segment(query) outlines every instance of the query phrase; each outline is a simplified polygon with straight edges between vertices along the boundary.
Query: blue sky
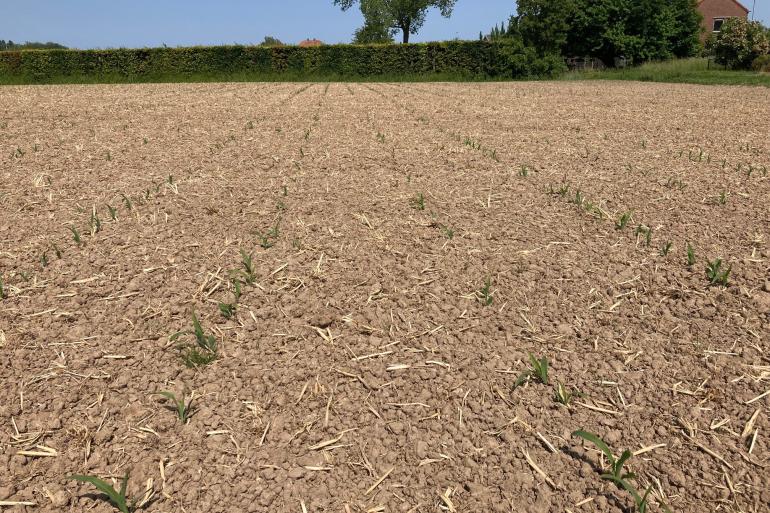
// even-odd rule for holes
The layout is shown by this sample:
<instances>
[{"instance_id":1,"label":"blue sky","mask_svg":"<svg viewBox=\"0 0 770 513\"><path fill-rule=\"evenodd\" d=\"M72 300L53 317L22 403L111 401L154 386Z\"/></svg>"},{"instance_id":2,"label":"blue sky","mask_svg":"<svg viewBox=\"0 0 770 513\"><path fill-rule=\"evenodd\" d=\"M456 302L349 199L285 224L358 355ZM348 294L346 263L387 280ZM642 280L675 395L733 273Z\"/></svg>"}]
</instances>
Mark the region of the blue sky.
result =
<instances>
[{"instance_id":1,"label":"blue sky","mask_svg":"<svg viewBox=\"0 0 770 513\"><path fill-rule=\"evenodd\" d=\"M204 45L260 42L268 34L288 43L295 43L306 38L317 38L329 43L350 41L352 33L363 22L357 8L344 13L332 5L332 0L130 0L0 0L0 39L22 42L27 40L54 41L76 48L89 48ZM515 0L458 0L454 15L448 21L433 11L415 41L451 39L456 38L476 39L480 30L487 31L515 11ZM756 18L770 25L770 0L756 0ZM746 0L747 7L751 8L754 0Z\"/></svg>"}]
</instances>

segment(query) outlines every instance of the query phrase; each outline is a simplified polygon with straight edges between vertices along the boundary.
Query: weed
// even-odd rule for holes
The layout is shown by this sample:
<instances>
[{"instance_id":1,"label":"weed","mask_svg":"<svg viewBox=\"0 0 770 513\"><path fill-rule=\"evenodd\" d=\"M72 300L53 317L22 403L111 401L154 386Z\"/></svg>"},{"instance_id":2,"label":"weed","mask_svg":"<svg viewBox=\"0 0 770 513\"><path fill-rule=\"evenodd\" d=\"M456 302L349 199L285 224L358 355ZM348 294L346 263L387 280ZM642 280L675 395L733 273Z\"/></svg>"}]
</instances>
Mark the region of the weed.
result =
<instances>
[{"instance_id":1,"label":"weed","mask_svg":"<svg viewBox=\"0 0 770 513\"><path fill-rule=\"evenodd\" d=\"M728 266L726 270L722 271L722 266L723 262L721 258L717 258L716 260L707 262L706 273L711 285L721 285L727 287L729 276L731 272L731 266Z\"/></svg>"},{"instance_id":2,"label":"weed","mask_svg":"<svg viewBox=\"0 0 770 513\"><path fill-rule=\"evenodd\" d=\"M133 210L133 206L131 201L130 198L125 195L126 194L121 194L122 197L125 205L128 210L131 211Z\"/></svg>"},{"instance_id":3,"label":"weed","mask_svg":"<svg viewBox=\"0 0 770 513\"><path fill-rule=\"evenodd\" d=\"M616 230L621 230L625 229L625 228L632 217L632 213L630 212L626 212L621 215L621 216L615 225Z\"/></svg>"},{"instance_id":4,"label":"weed","mask_svg":"<svg viewBox=\"0 0 770 513\"><path fill-rule=\"evenodd\" d=\"M516 381L513 388L517 388L527 382L533 377L545 385L547 385L549 381L548 374L548 370L549 366L547 358L545 357L538 359L531 353L529 353L529 358L531 367L521 374Z\"/></svg>"},{"instance_id":5,"label":"weed","mask_svg":"<svg viewBox=\"0 0 770 513\"><path fill-rule=\"evenodd\" d=\"M118 220L117 219L117 208L113 207L108 204L109 205L106 205L109 212L110 218L114 221Z\"/></svg>"},{"instance_id":6,"label":"weed","mask_svg":"<svg viewBox=\"0 0 770 513\"><path fill-rule=\"evenodd\" d=\"M67 477L77 481L91 484L97 488L98 490L106 495L110 503L122 513L130 513L136 510L136 500L129 501L126 495L129 476L127 472L122 480L120 490L116 491L109 483L95 476L85 475L72 475Z\"/></svg>"},{"instance_id":7,"label":"weed","mask_svg":"<svg viewBox=\"0 0 770 513\"><path fill-rule=\"evenodd\" d=\"M172 401L176 411L178 419L184 424L186 424L191 415L191 407L194 397L194 392L187 401L183 395L180 400L171 392L165 391L161 391L156 393Z\"/></svg>"},{"instance_id":8,"label":"weed","mask_svg":"<svg viewBox=\"0 0 770 513\"><path fill-rule=\"evenodd\" d=\"M224 318L230 319L234 316L236 309L236 305L229 303L223 303L221 302L217 304L220 311Z\"/></svg>"},{"instance_id":9,"label":"weed","mask_svg":"<svg viewBox=\"0 0 770 513\"><path fill-rule=\"evenodd\" d=\"M529 168L525 165L521 165L520 170L519 168L518 176L523 177L527 177L529 174Z\"/></svg>"},{"instance_id":10,"label":"weed","mask_svg":"<svg viewBox=\"0 0 770 513\"><path fill-rule=\"evenodd\" d=\"M70 226L69 228L72 234L73 239L77 246L81 246L82 244L82 240L79 232L75 226Z\"/></svg>"},{"instance_id":11,"label":"weed","mask_svg":"<svg viewBox=\"0 0 770 513\"><path fill-rule=\"evenodd\" d=\"M660 254L662 256L667 256L672 248L673 247L673 243L671 241L667 241L664 246L661 247Z\"/></svg>"},{"instance_id":12,"label":"weed","mask_svg":"<svg viewBox=\"0 0 770 513\"><path fill-rule=\"evenodd\" d=\"M686 249L687 257L687 264L688 266L692 266L695 264L696 260L695 250L694 249L688 241Z\"/></svg>"},{"instance_id":13,"label":"weed","mask_svg":"<svg viewBox=\"0 0 770 513\"><path fill-rule=\"evenodd\" d=\"M424 210L425 208L425 199L423 193L419 193L411 200L413 207L417 209L418 210Z\"/></svg>"},{"instance_id":14,"label":"weed","mask_svg":"<svg viewBox=\"0 0 770 513\"><path fill-rule=\"evenodd\" d=\"M446 225L442 225L441 228L443 234L445 238L450 240L453 239L454 234L454 230Z\"/></svg>"},{"instance_id":15,"label":"weed","mask_svg":"<svg viewBox=\"0 0 770 513\"><path fill-rule=\"evenodd\" d=\"M491 279L488 277L485 281L484 287L481 288L478 292L479 298L481 302L484 306L490 306L494 300L491 287Z\"/></svg>"},{"instance_id":16,"label":"weed","mask_svg":"<svg viewBox=\"0 0 770 513\"><path fill-rule=\"evenodd\" d=\"M47 251L44 251L41 255L40 259L41 265L44 268L48 266L49 262L47 254Z\"/></svg>"}]
</instances>

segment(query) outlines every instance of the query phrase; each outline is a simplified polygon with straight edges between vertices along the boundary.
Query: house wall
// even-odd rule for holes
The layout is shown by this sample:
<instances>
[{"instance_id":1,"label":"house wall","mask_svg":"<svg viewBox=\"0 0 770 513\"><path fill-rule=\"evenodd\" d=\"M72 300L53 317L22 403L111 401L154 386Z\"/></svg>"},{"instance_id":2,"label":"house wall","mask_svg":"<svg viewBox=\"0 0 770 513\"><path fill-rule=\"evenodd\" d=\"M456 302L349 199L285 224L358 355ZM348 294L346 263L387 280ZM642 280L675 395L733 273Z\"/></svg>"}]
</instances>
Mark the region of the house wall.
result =
<instances>
[{"instance_id":1,"label":"house wall","mask_svg":"<svg viewBox=\"0 0 770 513\"><path fill-rule=\"evenodd\" d=\"M738 3L732 0L703 0L698 7L704 18L703 23L704 32L702 35L703 40L707 39L713 32L714 20L721 18L739 17L748 18L748 10L743 7Z\"/></svg>"}]
</instances>

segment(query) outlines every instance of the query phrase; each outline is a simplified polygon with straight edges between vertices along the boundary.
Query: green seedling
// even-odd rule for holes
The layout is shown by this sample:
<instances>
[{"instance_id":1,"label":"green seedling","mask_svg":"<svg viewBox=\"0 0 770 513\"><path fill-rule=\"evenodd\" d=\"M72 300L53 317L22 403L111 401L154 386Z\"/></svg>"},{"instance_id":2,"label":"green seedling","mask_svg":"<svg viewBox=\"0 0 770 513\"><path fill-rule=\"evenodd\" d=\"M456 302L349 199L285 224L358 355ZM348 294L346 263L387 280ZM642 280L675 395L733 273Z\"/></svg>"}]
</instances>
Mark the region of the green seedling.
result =
<instances>
[{"instance_id":1,"label":"green seedling","mask_svg":"<svg viewBox=\"0 0 770 513\"><path fill-rule=\"evenodd\" d=\"M484 306L490 306L494 300L491 287L492 286L490 278L486 278L484 286L478 292L479 299Z\"/></svg>"},{"instance_id":2,"label":"green seedling","mask_svg":"<svg viewBox=\"0 0 770 513\"><path fill-rule=\"evenodd\" d=\"M423 193L419 193L413 198L412 199L412 203L414 207L418 210L424 210L425 208L425 199Z\"/></svg>"},{"instance_id":3,"label":"green seedling","mask_svg":"<svg viewBox=\"0 0 770 513\"><path fill-rule=\"evenodd\" d=\"M41 254L40 261L42 267L47 267L49 263L49 260L47 255L47 251L45 251Z\"/></svg>"},{"instance_id":4,"label":"green seedling","mask_svg":"<svg viewBox=\"0 0 770 513\"><path fill-rule=\"evenodd\" d=\"M579 190L577 191L576 192L575 197L573 201L574 204L578 205L582 205L585 199L581 191Z\"/></svg>"},{"instance_id":5,"label":"green seedling","mask_svg":"<svg viewBox=\"0 0 770 513\"><path fill-rule=\"evenodd\" d=\"M185 334L190 334L194 335L196 341L197 347L188 349L183 355L183 359L188 367L196 367L207 364L215 360L217 356L217 345L216 338L212 335L206 335L195 313L193 311L193 332L183 331L173 334L169 339L173 341Z\"/></svg>"},{"instance_id":6,"label":"green seedling","mask_svg":"<svg viewBox=\"0 0 770 513\"><path fill-rule=\"evenodd\" d=\"M148 144L148 140L145 136L145 138L143 138L143 145L147 145Z\"/></svg>"},{"instance_id":7,"label":"green seedling","mask_svg":"<svg viewBox=\"0 0 770 513\"><path fill-rule=\"evenodd\" d=\"M248 130L252 130L254 129L254 125L253 121L249 121L246 125L245 129L246 128Z\"/></svg>"},{"instance_id":8,"label":"green seedling","mask_svg":"<svg viewBox=\"0 0 770 513\"><path fill-rule=\"evenodd\" d=\"M236 279L233 279L232 282L234 290L234 297L236 302L238 302L239 301L242 294L241 284L240 280Z\"/></svg>"},{"instance_id":9,"label":"green seedling","mask_svg":"<svg viewBox=\"0 0 770 513\"><path fill-rule=\"evenodd\" d=\"M650 246L651 242L652 232L651 228L641 224L635 229L634 233L637 238L640 235L644 235L646 246Z\"/></svg>"},{"instance_id":10,"label":"green seedling","mask_svg":"<svg viewBox=\"0 0 770 513\"><path fill-rule=\"evenodd\" d=\"M106 159L107 161L111 161L112 159L111 153L109 151L107 152L106 153Z\"/></svg>"},{"instance_id":11,"label":"green seedling","mask_svg":"<svg viewBox=\"0 0 770 513\"><path fill-rule=\"evenodd\" d=\"M531 367L521 374L516 381L513 388L517 388L527 382L533 377L545 385L547 385L549 381L548 374L548 370L549 366L547 358L545 356L538 360L532 353L528 353Z\"/></svg>"},{"instance_id":12,"label":"green seedling","mask_svg":"<svg viewBox=\"0 0 770 513\"><path fill-rule=\"evenodd\" d=\"M285 198L288 194L288 190L286 185L285 184L282 188L282 193Z\"/></svg>"},{"instance_id":13,"label":"green seedling","mask_svg":"<svg viewBox=\"0 0 770 513\"><path fill-rule=\"evenodd\" d=\"M69 228L72 234L73 239L77 246L81 246L82 244L82 240L79 232L75 226L70 226Z\"/></svg>"},{"instance_id":14,"label":"green seedling","mask_svg":"<svg viewBox=\"0 0 770 513\"><path fill-rule=\"evenodd\" d=\"M380 143L384 143L385 141L385 135L379 132L377 132L377 138Z\"/></svg>"},{"instance_id":15,"label":"green seedling","mask_svg":"<svg viewBox=\"0 0 770 513\"><path fill-rule=\"evenodd\" d=\"M184 395L179 400L172 392L166 391L161 391L156 393L168 399L173 403L178 419L185 425L191 416L191 407L194 397L194 391L186 401Z\"/></svg>"},{"instance_id":16,"label":"green seedling","mask_svg":"<svg viewBox=\"0 0 770 513\"><path fill-rule=\"evenodd\" d=\"M217 304L220 311L224 318L229 319L233 317L235 313L236 309L236 304L224 303L221 302Z\"/></svg>"},{"instance_id":17,"label":"green seedling","mask_svg":"<svg viewBox=\"0 0 770 513\"><path fill-rule=\"evenodd\" d=\"M564 386L561 382L557 382L555 389L555 398L557 402L568 407L571 402L573 398L573 393Z\"/></svg>"},{"instance_id":18,"label":"green seedling","mask_svg":"<svg viewBox=\"0 0 770 513\"><path fill-rule=\"evenodd\" d=\"M687 256L687 264L688 266L692 266L695 264L696 260L695 250L694 249L688 241L686 250Z\"/></svg>"},{"instance_id":19,"label":"green seedling","mask_svg":"<svg viewBox=\"0 0 770 513\"><path fill-rule=\"evenodd\" d=\"M312 130L310 129L306 129L304 134L304 138L306 141L309 140L311 133Z\"/></svg>"},{"instance_id":20,"label":"green seedling","mask_svg":"<svg viewBox=\"0 0 770 513\"><path fill-rule=\"evenodd\" d=\"M442 225L441 228L444 237L450 240L453 239L454 234L454 230L446 225Z\"/></svg>"},{"instance_id":21,"label":"green seedling","mask_svg":"<svg viewBox=\"0 0 770 513\"><path fill-rule=\"evenodd\" d=\"M4 286L4 283L2 277L0 277L0 300L5 299L6 297Z\"/></svg>"},{"instance_id":22,"label":"green seedling","mask_svg":"<svg viewBox=\"0 0 770 513\"><path fill-rule=\"evenodd\" d=\"M615 225L616 230L621 230L625 229L628 223L631 219L632 217L632 213L630 212L626 212L621 215L621 216Z\"/></svg>"},{"instance_id":23,"label":"green seedling","mask_svg":"<svg viewBox=\"0 0 770 513\"><path fill-rule=\"evenodd\" d=\"M110 218L114 221L118 220L117 219L117 208L113 207L108 204L109 205L106 205L109 212Z\"/></svg>"},{"instance_id":24,"label":"green seedling","mask_svg":"<svg viewBox=\"0 0 770 513\"><path fill-rule=\"evenodd\" d=\"M94 209L91 214L90 223L91 234L93 235L101 231L101 221L98 215Z\"/></svg>"},{"instance_id":25,"label":"green seedling","mask_svg":"<svg viewBox=\"0 0 770 513\"><path fill-rule=\"evenodd\" d=\"M273 227L264 234L257 232L255 233L260 240L260 246L264 249L268 249L274 246L279 234L279 229L278 225L280 221L280 218Z\"/></svg>"},{"instance_id":26,"label":"green seedling","mask_svg":"<svg viewBox=\"0 0 770 513\"><path fill-rule=\"evenodd\" d=\"M523 177L527 177L529 174L529 169L526 165L522 165L519 170L518 175L518 176Z\"/></svg>"},{"instance_id":27,"label":"green seedling","mask_svg":"<svg viewBox=\"0 0 770 513\"><path fill-rule=\"evenodd\" d=\"M725 191L721 191L719 196L717 200L718 204L723 205L725 205L727 202L727 194Z\"/></svg>"},{"instance_id":28,"label":"green seedling","mask_svg":"<svg viewBox=\"0 0 770 513\"><path fill-rule=\"evenodd\" d=\"M174 180L173 175L169 175L167 181L169 185L174 185Z\"/></svg>"},{"instance_id":29,"label":"green seedling","mask_svg":"<svg viewBox=\"0 0 770 513\"><path fill-rule=\"evenodd\" d=\"M286 206L284 202L280 200L276 203L276 207L279 212L283 212L286 210Z\"/></svg>"},{"instance_id":30,"label":"green seedling","mask_svg":"<svg viewBox=\"0 0 770 513\"><path fill-rule=\"evenodd\" d=\"M663 247L661 248L660 253L661 256L667 256L672 248L673 247L673 243L671 241L667 241Z\"/></svg>"},{"instance_id":31,"label":"green seedling","mask_svg":"<svg viewBox=\"0 0 770 513\"><path fill-rule=\"evenodd\" d=\"M121 483L120 491L116 491L111 484L95 476L85 475L72 475L67 477L80 482L91 484L101 492L106 495L110 503L122 513L131 513L136 510L137 504L136 500L129 501L126 494L129 477L127 472Z\"/></svg>"},{"instance_id":32,"label":"green seedling","mask_svg":"<svg viewBox=\"0 0 770 513\"><path fill-rule=\"evenodd\" d=\"M256 272L254 267L252 255L247 253L241 248L240 253L242 261L243 270L242 273L244 276L247 284L251 285L255 282L256 278Z\"/></svg>"},{"instance_id":33,"label":"green seedling","mask_svg":"<svg viewBox=\"0 0 770 513\"><path fill-rule=\"evenodd\" d=\"M128 210L131 211L133 210L133 206L131 201L130 198L125 195L126 194L121 194L122 197L125 205Z\"/></svg>"},{"instance_id":34,"label":"green seedling","mask_svg":"<svg viewBox=\"0 0 770 513\"><path fill-rule=\"evenodd\" d=\"M639 513L646 513L649 503L649 496L652 488L648 487L642 497L635 488L628 480L636 477L634 473L624 471L624 465L632 456L631 450L625 450L619 458L615 458L609 446L598 436L592 433L581 430L572 433L573 436L579 437L594 444L604 455L608 460L610 467L610 472L602 474L600 478L611 481L628 492L632 497ZM665 506L663 510L669 510Z\"/></svg>"},{"instance_id":35,"label":"green seedling","mask_svg":"<svg viewBox=\"0 0 770 513\"><path fill-rule=\"evenodd\" d=\"M729 276L731 272L731 266L728 266L726 270L722 271L722 266L723 262L721 258L717 258L716 260L707 262L706 273L711 285L721 285L727 287Z\"/></svg>"},{"instance_id":36,"label":"green seedling","mask_svg":"<svg viewBox=\"0 0 770 513\"><path fill-rule=\"evenodd\" d=\"M53 249L55 254L57 257L57 259L61 259L62 257L62 253L59 249L56 244L52 244L52 249Z\"/></svg>"}]
</instances>

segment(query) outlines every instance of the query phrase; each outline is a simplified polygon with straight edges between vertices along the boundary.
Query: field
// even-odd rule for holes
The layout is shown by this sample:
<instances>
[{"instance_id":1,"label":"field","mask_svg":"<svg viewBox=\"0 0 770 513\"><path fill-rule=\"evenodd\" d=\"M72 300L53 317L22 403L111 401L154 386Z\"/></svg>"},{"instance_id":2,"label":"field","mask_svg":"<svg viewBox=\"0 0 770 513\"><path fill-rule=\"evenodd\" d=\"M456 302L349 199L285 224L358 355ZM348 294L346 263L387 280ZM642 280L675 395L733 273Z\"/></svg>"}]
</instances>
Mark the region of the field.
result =
<instances>
[{"instance_id":1,"label":"field","mask_svg":"<svg viewBox=\"0 0 770 513\"><path fill-rule=\"evenodd\" d=\"M14 511L116 511L93 486L69 478L73 473L98 476L116 487L129 470L128 496L138 497L144 512L619 512L635 510L633 495L601 474L609 472L608 457L573 432L582 428L604 439L615 457L630 449L625 482L647 498L650 512L768 512L770 501L770 139L770 95L762 88L596 81L468 84L208 84L4 87L0 92L0 391L0 501ZM188 408L176 409L169 391Z\"/></svg>"}]
</instances>

